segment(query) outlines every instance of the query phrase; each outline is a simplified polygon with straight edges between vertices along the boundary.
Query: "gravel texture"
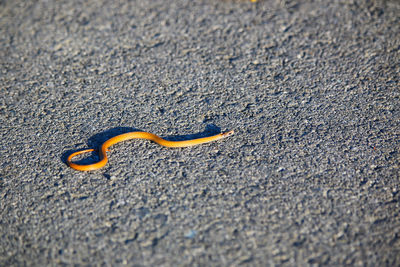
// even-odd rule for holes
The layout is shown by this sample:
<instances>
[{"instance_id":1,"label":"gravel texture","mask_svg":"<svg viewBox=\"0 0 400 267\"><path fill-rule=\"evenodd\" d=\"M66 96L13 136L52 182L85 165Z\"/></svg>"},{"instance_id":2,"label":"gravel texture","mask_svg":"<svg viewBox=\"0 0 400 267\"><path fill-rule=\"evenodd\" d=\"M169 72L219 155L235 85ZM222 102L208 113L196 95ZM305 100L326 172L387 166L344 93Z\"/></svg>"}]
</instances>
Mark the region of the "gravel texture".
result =
<instances>
[{"instance_id":1,"label":"gravel texture","mask_svg":"<svg viewBox=\"0 0 400 267\"><path fill-rule=\"evenodd\" d=\"M396 0L380 1L354 0L270 0L260 1L196 0L109 1L1 0L0 8L0 266L84 265L179 266L301 266L305 265L400 266L400 33L400 2ZM230 138L190 148L169 149L144 140L129 141L112 146L108 166L98 171L78 172L65 165L67 154L78 149L98 146L109 137L132 130L145 130L173 140L212 135L227 130L235 130L236 134ZM90 155L83 163L96 162L96 155Z\"/></svg>"}]
</instances>

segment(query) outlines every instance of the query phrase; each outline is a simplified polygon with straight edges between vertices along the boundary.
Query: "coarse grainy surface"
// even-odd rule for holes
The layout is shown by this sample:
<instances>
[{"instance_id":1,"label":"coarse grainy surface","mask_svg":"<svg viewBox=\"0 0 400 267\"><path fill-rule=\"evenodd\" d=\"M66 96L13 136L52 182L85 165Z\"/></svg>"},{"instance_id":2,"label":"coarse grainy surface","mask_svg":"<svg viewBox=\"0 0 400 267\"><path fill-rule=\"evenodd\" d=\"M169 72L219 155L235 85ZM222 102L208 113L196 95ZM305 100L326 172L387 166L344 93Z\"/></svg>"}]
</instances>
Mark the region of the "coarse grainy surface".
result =
<instances>
[{"instance_id":1,"label":"coarse grainy surface","mask_svg":"<svg viewBox=\"0 0 400 267\"><path fill-rule=\"evenodd\" d=\"M197 0L108 1L104 0L1 0L0 8L0 266L90 265L179 266L302 266L307 265L400 266L400 1L394 0L267 0L263 1ZM226 130L235 130L235 135L223 140L193 147L170 149L145 140L126 141L111 147L108 164L100 170L88 172L75 171L65 164L66 156L79 149L97 147L110 137L133 130L148 131L172 140L181 140L212 135ZM96 153L76 160L84 164L97 162Z\"/></svg>"}]
</instances>

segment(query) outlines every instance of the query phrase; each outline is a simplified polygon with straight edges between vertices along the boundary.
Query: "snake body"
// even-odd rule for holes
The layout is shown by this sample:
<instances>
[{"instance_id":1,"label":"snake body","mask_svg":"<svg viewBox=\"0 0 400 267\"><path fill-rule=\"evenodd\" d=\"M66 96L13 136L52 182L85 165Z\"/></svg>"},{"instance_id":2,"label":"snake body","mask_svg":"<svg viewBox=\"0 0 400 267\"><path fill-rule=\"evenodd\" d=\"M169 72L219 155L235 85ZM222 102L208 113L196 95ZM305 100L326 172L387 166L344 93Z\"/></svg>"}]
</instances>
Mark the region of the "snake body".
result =
<instances>
[{"instance_id":1,"label":"snake body","mask_svg":"<svg viewBox=\"0 0 400 267\"><path fill-rule=\"evenodd\" d=\"M153 141L163 146L168 147L187 147L210 142L218 140L232 135L234 131L227 132L218 134L213 136L194 139L190 140L180 141L169 141L162 138L154 134L147 132L142 132L136 131L122 134L111 138L104 142L101 147L99 151L100 160L96 163L91 164L87 165L80 165L72 162L72 158L78 155L85 153L94 151L94 149L86 149L75 152L69 155L67 159L67 164L72 168L76 170L83 171L87 171L96 170L101 168L105 166L108 160L106 152L107 152L109 147L117 143L128 140L133 139L144 139Z\"/></svg>"}]
</instances>

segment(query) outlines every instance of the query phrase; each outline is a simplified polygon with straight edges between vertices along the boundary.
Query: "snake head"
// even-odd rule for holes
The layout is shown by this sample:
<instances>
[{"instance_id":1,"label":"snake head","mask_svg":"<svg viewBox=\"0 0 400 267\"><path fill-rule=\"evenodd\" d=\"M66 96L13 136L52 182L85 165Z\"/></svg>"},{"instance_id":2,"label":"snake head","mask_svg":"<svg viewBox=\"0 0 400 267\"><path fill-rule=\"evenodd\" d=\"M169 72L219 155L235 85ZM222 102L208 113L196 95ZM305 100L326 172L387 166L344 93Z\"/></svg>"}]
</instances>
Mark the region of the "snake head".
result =
<instances>
[{"instance_id":1,"label":"snake head","mask_svg":"<svg viewBox=\"0 0 400 267\"><path fill-rule=\"evenodd\" d=\"M224 136L224 138L230 136L234 134L234 131L232 130L221 134L223 138Z\"/></svg>"}]
</instances>

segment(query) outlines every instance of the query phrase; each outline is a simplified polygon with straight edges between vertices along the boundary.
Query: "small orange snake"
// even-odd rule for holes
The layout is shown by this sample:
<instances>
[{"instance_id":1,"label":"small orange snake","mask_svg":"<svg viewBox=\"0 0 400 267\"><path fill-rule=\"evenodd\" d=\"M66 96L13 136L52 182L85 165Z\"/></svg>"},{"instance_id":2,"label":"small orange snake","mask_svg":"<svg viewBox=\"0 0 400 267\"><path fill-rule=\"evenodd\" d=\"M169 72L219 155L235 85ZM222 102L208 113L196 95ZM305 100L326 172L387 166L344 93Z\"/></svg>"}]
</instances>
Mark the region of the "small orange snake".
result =
<instances>
[{"instance_id":1,"label":"small orange snake","mask_svg":"<svg viewBox=\"0 0 400 267\"><path fill-rule=\"evenodd\" d=\"M145 139L153 141L163 146L168 147L187 147L205 143L221 139L232 135L235 131L230 131L212 136L189 140L181 141L169 141L162 138L154 134L146 132L140 132L136 131L134 132L130 132L113 137L109 139L103 143L99 152L100 157L100 161L96 163L87 165L82 165L76 164L72 162L72 158L78 155L89 152L94 151L94 149L87 149L75 152L68 156L67 161L68 165L72 168L76 170L83 171L87 171L96 170L105 166L108 160L106 153L109 147L119 142L132 139Z\"/></svg>"}]
</instances>

